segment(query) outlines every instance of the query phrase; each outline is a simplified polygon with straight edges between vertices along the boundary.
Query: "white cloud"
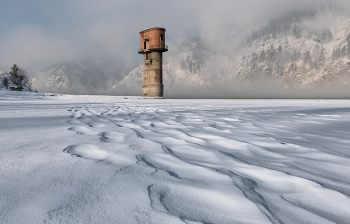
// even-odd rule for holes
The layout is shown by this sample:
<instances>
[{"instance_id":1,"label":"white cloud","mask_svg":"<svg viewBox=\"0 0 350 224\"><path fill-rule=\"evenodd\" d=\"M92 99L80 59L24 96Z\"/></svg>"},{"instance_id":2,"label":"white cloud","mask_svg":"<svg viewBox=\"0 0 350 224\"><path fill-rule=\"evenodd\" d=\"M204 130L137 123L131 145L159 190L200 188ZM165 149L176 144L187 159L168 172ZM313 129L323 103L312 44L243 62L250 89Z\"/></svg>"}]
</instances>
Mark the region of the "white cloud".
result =
<instances>
[{"instance_id":1,"label":"white cloud","mask_svg":"<svg viewBox=\"0 0 350 224\"><path fill-rule=\"evenodd\" d=\"M29 25L20 25L15 29L4 39L0 40L1 51L2 53L0 63L1 68L12 66L15 63L24 68L30 68L34 65L38 66L38 65L64 59L73 59L79 56L72 42L64 39L55 37L47 33L43 30L35 26Z\"/></svg>"}]
</instances>

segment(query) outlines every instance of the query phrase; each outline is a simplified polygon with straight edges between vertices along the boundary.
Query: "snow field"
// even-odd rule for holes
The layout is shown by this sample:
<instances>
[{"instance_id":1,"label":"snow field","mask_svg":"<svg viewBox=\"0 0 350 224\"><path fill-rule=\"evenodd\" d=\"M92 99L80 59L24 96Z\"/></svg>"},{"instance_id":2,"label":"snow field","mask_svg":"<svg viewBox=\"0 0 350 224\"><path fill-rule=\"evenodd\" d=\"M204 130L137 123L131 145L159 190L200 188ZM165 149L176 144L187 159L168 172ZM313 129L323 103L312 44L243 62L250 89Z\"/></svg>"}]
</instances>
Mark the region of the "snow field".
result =
<instances>
[{"instance_id":1,"label":"snow field","mask_svg":"<svg viewBox=\"0 0 350 224\"><path fill-rule=\"evenodd\" d=\"M0 95L0 132L1 136L0 157L0 219L2 223L350 223L349 145L350 119L349 101L297 100L163 100L99 96L35 95L10 95Z\"/></svg>"}]
</instances>

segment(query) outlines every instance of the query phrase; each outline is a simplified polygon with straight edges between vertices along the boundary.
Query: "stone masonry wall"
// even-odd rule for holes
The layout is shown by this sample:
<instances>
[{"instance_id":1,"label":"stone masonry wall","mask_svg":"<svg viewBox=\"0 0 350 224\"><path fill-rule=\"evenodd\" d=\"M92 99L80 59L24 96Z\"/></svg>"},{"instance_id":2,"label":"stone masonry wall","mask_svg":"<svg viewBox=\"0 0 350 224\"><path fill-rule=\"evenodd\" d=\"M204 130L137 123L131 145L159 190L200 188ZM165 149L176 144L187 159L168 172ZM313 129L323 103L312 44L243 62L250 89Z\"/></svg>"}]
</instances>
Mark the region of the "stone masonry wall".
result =
<instances>
[{"instance_id":1,"label":"stone masonry wall","mask_svg":"<svg viewBox=\"0 0 350 224\"><path fill-rule=\"evenodd\" d=\"M162 53L160 52L149 52L151 53L144 54L144 83L143 90L144 96L154 97L157 96L163 96L164 89L163 85L162 68Z\"/></svg>"}]
</instances>

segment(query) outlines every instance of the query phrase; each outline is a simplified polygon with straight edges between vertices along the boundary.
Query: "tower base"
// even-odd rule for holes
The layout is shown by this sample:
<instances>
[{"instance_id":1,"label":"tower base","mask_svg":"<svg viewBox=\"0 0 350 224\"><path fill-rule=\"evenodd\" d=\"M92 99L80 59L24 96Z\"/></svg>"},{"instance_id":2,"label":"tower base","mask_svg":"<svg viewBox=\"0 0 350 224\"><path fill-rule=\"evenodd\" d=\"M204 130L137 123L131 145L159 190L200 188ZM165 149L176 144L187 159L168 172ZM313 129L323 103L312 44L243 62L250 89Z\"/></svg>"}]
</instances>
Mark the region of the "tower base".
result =
<instances>
[{"instance_id":1,"label":"tower base","mask_svg":"<svg viewBox=\"0 0 350 224\"><path fill-rule=\"evenodd\" d=\"M164 89L164 85L144 85L143 88L143 96L146 97L163 97Z\"/></svg>"}]
</instances>

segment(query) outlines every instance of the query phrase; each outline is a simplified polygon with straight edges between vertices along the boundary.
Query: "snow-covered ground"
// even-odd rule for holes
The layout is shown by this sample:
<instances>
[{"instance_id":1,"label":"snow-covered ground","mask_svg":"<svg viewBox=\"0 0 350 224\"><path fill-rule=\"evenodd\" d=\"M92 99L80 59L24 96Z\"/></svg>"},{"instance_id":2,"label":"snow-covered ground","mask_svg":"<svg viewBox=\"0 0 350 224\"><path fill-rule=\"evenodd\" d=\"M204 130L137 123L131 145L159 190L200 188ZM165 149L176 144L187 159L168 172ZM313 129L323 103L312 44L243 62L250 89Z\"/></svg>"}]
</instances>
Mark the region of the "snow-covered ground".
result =
<instances>
[{"instance_id":1,"label":"snow-covered ground","mask_svg":"<svg viewBox=\"0 0 350 224\"><path fill-rule=\"evenodd\" d=\"M76 96L52 94L0 92L0 223L9 223L189 223L350 223L350 100L202 100L144 99L136 97L91 96Z\"/></svg>"}]
</instances>

